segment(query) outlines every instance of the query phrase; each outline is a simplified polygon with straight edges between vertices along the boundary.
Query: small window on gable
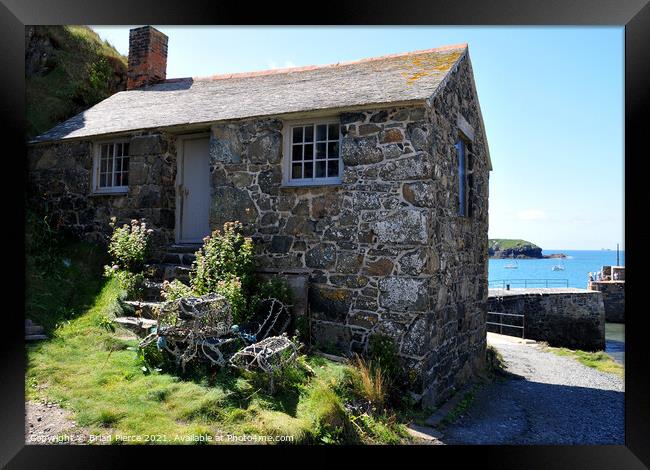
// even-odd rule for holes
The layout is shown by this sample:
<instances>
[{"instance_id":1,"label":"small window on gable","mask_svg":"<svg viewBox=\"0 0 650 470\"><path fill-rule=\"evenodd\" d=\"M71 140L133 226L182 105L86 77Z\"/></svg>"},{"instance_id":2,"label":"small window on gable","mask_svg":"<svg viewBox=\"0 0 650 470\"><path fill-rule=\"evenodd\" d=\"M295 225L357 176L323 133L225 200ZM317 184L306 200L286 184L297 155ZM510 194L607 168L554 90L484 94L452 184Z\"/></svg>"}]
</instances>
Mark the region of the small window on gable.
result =
<instances>
[{"instance_id":1,"label":"small window on gable","mask_svg":"<svg viewBox=\"0 0 650 470\"><path fill-rule=\"evenodd\" d=\"M458 188L458 215L465 217L472 217L472 211L473 187L474 186L473 169L474 157L471 143L464 136L460 136L455 144L457 159L457 163L458 179L459 183Z\"/></svg>"},{"instance_id":2,"label":"small window on gable","mask_svg":"<svg viewBox=\"0 0 650 470\"><path fill-rule=\"evenodd\" d=\"M338 120L323 120L292 124L288 127L287 142L285 142L285 171L284 180L286 185L303 185L336 184L341 182L342 167L340 133L340 126Z\"/></svg>"},{"instance_id":3,"label":"small window on gable","mask_svg":"<svg viewBox=\"0 0 650 470\"><path fill-rule=\"evenodd\" d=\"M94 162L94 192L125 192L128 190L129 170L129 143L125 141L123 142L106 142L97 144Z\"/></svg>"}]
</instances>

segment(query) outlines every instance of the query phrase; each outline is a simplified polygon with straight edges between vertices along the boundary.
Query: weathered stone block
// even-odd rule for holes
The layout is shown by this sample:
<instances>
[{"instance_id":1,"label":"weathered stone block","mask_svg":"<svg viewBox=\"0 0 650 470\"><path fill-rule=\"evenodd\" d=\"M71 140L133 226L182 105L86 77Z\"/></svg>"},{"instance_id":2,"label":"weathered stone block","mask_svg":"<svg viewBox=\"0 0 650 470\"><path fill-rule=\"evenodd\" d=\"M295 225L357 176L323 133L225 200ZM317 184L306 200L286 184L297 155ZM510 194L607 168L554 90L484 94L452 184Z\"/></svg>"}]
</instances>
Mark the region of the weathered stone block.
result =
<instances>
[{"instance_id":1,"label":"weathered stone block","mask_svg":"<svg viewBox=\"0 0 650 470\"><path fill-rule=\"evenodd\" d=\"M322 243L307 251L305 258L306 267L322 269L330 269L334 267L336 260L336 248L334 244Z\"/></svg>"},{"instance_id":2,"label":"weathered stone block","mask_svg":"<svg viewBox=\"0 0 650 470\"><path fill-rule=\"evenodd\" d=\"M380 279L378 284L380 292L379 299L380 306L392 310L407 311L420 311L425 310L428 306L427 283L426 279L393 276Z\"/></svg>"},{"instance_id":3,"label":"weathered stone block","mask_svg":"<svg viewBox=\"0 0 650 470\"><path fill-rule=\"evenodd\" d=\"M348 166L365 165L376 163L383 160L383 154L377 143L377 139L374 135L373 137L367 137L357 138L347 137L343 138L342 151L342 157L344 164Z\"/></svg>"},{"instance_id":4,"label":"weathered stone block","mask_svg":"<svg viewBox=\"0 0 650 470\"><path fill-rule=\"evenodd\" d=\"M248 158L253 163L277 163L280 161L281 153L281 141L279 133L268 133L255 138L250 144L248 150Z\"/></svg>"},{"instance_id":5,"label":"weathered stone block","mask_svg":"<svg viewBox=\"0 0 650 470\"><path fill-rule=\"evenodd\" d=\"M311 311L314 318L335 321L344 322L347 315L352 304L352 293L348 290L344 288L331 288L318 285L312 285L309 291L309 299Z\"/></svg>"},{"instance_id":6,"label":"weathered stone block","mask_svg":"<svg viewBox=\"0 0 650 470\"><path fill-rule=\"evenodd\" d=\"M381 169L379 173L380 177L385 180L396 181L410 180L427 179L432 178L433 172L433 162L431 158L428 154L416 154L418 155L403 158L387 162Z\"/></svg>"},{"instance_id":7,"label":"weathered stone block","mask_svg":"<svg viewBox=\"0 0 650 470\"><path fill-rule=\"evenodd\" d=\"M436 186L434 182L429 182L417 181L419 182L407 183L404 184L402 190L404 199L415 206L420 207L436 207Z\"/></svg>"},{"instance_id":8,"label":"weathered stone block","mask_svg":"<svg viewBox=\"0 0 650 470\"><path fill-rule=\"evenodd\" d=\"M428 218L425 213L415 210L406 209L397 211L377 221L371 223L372 229L380 242L388 243L426 244L428 241Z\"/></svg>"},{"instance_id":9,"label":"weathered stone block","mask_svg":"<svg viewBox=\"0 0 650 470\"><path fill-rule=\"evenodd\" d=\"M336 266L336 271L340 273L357 273L359 270L363 262L364 256L363 254L343 252L339 252L338 254Z\"/></svg>"},{"instance_id":10,"label":"weathered stone block","mask_svg":"<svg viewBox=\"0 0 650 470\"><path fill-rule=\"evenodd\" d=\"M139 155L155 155L163 153L166 149L164 147L164 143L160 135L146 135L144 136L138 136L131 139L129 147L129 154L134 156Z\"/></svg>"},{"instance_id":11,"label":"weathered stone block","mask_svg":"<svg viewBox=\"0 0 650 470\"><path fill-rule=\"evenodd\" d=\"M246 190L228 186L221 186L214 189L214 196L210 220L211 227L216 228L222 228L225 222L233 221L237 220L245 224L252 224L257 220L258 212L255 204Z\"/></svg>"},{"instance_id":12,"label":"weathered stone block","mask_svg":"<svg viewBox=\"0 0 650 470\"><path fill-rule=\"evenodd\" d=\"M369 275L374 276L385 276L391 274L394 266L393 262L386 258L382 258L371 262L367 262L366 271Z\"/></svg>"}]
</instances>

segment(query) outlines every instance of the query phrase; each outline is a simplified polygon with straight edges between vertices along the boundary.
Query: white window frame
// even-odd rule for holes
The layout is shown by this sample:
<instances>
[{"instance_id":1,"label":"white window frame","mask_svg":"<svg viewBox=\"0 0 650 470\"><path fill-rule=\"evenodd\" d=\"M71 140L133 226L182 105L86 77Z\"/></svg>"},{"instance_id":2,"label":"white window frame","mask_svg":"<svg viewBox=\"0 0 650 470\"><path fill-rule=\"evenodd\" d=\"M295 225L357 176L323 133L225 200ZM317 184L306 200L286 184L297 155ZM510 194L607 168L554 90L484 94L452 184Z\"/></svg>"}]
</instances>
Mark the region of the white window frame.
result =
<instances>
[{"instance_id":1,"label":"white window frame","mask_svg":"<svg viewBox=\"0 0 650 470\"><path fill-rule=\"evenodd\" d=\"M97 194L123 194L128 192L128 185L104 187L99 187L100 179L100 175L101 149L102 145L111 144L119 144L130 143L130 139L114 139L112 140L107 140L94 142L93 147L93 168L92 189L92 193ZM113 179L115 178L115 157L113 160L113 166L111 174ZM130 155L129 157L129 164L130 162Z\"/></svg>"},{"instance_id":2,"label":"white window frame","mask_svg":"<svg viewBox=\"0 0 650 470\"><path fill-rule=\"evenodd\" d=\"M284 121L283 130L283 163L282 167L283 171L283 186L293 187L332 185L338 185L342 183L343 168L341 128L340 120L338 116L331 116L329 117ZM304 178L296 179L291 179L292 162L293 128L317 124L339 124L339 142L338 177L313 178L309 179ZM314 153L316 152L315 143L314 144Z\"/></svg>"}]
</instances>

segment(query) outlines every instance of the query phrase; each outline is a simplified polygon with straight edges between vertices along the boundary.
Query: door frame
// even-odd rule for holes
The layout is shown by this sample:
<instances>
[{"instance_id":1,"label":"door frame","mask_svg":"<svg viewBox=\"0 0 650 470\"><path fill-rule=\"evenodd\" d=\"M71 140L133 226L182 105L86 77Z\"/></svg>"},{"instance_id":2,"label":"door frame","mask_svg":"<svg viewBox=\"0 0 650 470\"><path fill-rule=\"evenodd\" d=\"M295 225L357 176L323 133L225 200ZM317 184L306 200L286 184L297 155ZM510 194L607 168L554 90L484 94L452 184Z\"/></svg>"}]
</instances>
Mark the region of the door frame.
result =
<instances>
[{"instance_id":1,"label":"door frame","mask_svg":"<svg viewBox=\"0 0 650 470\"><path fill-rule=\"evenodd\" d=\"M177 167L175 183L175 199L176 203L175 214L175 240L176 244L191 243L193 242L182 241L181 237L182 233L182 221L183 199L181 194L184 172L184 145L185 141L209 138L211 134L210 132L202 132L198 133L188 134L176 136L176 146L177 156L176 161ZM207 158L210 158L208 153Z\"/></svg>"}]
</instances>

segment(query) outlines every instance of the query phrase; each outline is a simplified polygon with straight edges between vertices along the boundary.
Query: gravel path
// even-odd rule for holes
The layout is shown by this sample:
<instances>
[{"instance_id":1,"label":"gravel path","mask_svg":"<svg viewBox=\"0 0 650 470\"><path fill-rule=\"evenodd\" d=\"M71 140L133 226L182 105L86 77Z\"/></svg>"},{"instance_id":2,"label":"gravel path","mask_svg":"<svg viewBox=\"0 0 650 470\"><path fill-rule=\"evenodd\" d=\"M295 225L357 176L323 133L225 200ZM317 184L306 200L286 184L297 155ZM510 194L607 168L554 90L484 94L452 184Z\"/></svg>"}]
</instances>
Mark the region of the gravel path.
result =
<instances>
[{"instance_id":1,"label":"gravel path","mask_svg":"<svg viewBox=\"0 0 650 470\"><path fill-rule=\"evenodd\" d=\"M512 377L484 386L476 392L473 404L457 421L445 429L442 441L446 444L624 444L624 382L623 378L584 366L575 360L544 351L538 344L527 344L498 335L488 334L488 342L497 348L506 362Z\"/></svg>"},{"instance_id":2,"label":"gravel path","mask_svg":"<svg viewBox=\"0 0 650 470\"><path fill-rule=\"evenodd\" d=\"M28 444L78 444L87 443L89 439L89 434L82 429L79 428L71 417L69 412L60 407L56 403L48 402L29 401L25 403L25 442Z\"/></svg>"}]
</instances>

